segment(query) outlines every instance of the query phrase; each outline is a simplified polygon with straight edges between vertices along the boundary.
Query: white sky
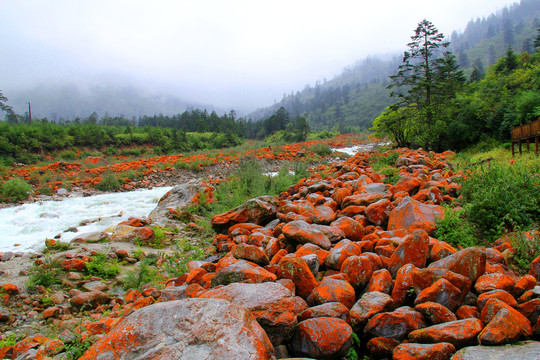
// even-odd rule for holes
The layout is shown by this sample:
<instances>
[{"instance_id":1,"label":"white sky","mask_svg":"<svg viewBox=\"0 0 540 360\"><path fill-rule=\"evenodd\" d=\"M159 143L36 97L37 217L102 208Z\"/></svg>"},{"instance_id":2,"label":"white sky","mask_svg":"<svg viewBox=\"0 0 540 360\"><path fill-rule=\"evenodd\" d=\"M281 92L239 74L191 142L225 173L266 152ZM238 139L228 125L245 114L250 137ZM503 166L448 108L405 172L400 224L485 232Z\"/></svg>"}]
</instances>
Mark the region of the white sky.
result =
<instances>
[{"instance_id":1,"label":"white sky","mask_svg":"<svg viewBox=\"0 0 540 360\"><path fill-rule=\"evenodd\" d=\"M337 75L343 68L368 55L402 52L419 20L426 18L447 36L454 30L463 30L470 19L485 16L515 2L507 0L381 0L368 2L359 0L189 0L122 0L0 0L0 88L8 98L9 90L30 87L46 82L83 82L88 81L118 83L128 82L173 94L185 99L232 108L251 108L269 105L285 93L300 90L307 84Z\"/></svg>"}]
</instances>

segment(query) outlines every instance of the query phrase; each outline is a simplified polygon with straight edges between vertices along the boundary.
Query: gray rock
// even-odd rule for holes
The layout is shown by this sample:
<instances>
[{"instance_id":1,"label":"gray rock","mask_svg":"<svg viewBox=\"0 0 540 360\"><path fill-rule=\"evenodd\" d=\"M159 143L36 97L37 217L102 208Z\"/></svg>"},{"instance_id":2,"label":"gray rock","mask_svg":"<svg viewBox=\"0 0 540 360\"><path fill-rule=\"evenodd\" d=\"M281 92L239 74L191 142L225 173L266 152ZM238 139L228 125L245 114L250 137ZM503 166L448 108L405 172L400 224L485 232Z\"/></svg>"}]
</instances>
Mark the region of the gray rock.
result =
<instances>
[{"instance_id":1,"label":"gray rock","mask_svg":"<svg viewBox=\"0 0 540 360\"><path fill-rule=\"evenodd\" d=\"M540 342L534 341L525 341L523 342L519 342L511 345L501 346L476 346L461 348L451 359L468 360L482 360L486 359L495 360L540 360Z\"/></svg>"},{"instance_id":2,"label":"gray rock","mask_svg":"<svg viewBox=\"0 0 540 360\"><path fill-rule=\"evenodd\" d=\"M78 235L70 241L72 242L70 243L95 243L103 241L110 241L111 237L108 233L99 231L95 231L97 232L91 232L85 233Z\"/></svg>"},{"instance_id":3,"label":"gray rock","mask_svg":"<svg viewBox=\"0 0 540 360\"><path fill-rule=\"evenodd\" d=\"M159 303L136 310L88 349L80 359L111 360L116 359L133 360L152 359L156 360L175 359L196 359L203 360L218 359L229 360L238 359L253 360L275 359L274 350L267 335L247 310L226 300L218 299L200 299L196 298Z\"/></svg>"},{"instance_id":4,"label":"gray rock","mask_svg":"<svg viewBox=\"0 0 540 360\"><path fill-rule=\"evenodd\" d=\"M89 291L102 291L104 292L109 290L109 287L105 284L99 281L92 281L87 283L82 286L83 288Z\"/></svg>"},{"instance_id":5,"label":"gray rock","mask_svg":"<svg viewBox=\"0 0 540 360\"><path fill-rule=\"evenodd\" d=\"M147 217L153 222L161 224L165 224L172 221L167 216L168 210L169 208L176 209L180 209L189 204L190 201L200 188L201 184L200 181L193 180L187 183L176 186L161 197L156 207Z\"/></svg>"},{"instance_id":6,"label":"gray rock","mask_svg":"<svg viewBox=\"0 0 540 360\"><path fill-rule=\"evenodd\" d=\"M10 314L9 310L1 306L0 307L0 322L4 322L9 320L10 316Z\"/></svg>"}]
</instances>

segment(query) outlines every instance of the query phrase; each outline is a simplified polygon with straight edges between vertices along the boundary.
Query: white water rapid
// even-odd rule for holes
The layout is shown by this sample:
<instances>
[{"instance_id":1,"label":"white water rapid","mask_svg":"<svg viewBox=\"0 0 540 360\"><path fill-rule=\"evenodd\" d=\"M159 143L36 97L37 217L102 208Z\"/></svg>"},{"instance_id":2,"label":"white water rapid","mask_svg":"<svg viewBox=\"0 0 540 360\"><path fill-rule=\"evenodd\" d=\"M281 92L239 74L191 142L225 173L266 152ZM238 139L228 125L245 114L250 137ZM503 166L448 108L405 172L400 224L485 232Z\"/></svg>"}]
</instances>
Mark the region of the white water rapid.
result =
<instances>
[{"instance_id":1,"label":"white water rapid","mask_svg":"<svg viewBox=\"0 0 540 360\"><path fill-rule=\"evenodd\" d=\"M8 208L0 209L0 251L23 251L38 250L44 247L45 238L52 238L61 233L60 241L68 241L82 233L97 231L110 231L120 222L132 216L137 217L146 216L155 208L158 200L172 187L160 187L149 190L139 190L128 192L104 194L87 197L80 197L66 198L61 201L45 201L27 204ZM71 227L77 228L78 232L64 232ZM80 226L82 222L90 222L86 225Z\"/></svg>"}]
</instances>

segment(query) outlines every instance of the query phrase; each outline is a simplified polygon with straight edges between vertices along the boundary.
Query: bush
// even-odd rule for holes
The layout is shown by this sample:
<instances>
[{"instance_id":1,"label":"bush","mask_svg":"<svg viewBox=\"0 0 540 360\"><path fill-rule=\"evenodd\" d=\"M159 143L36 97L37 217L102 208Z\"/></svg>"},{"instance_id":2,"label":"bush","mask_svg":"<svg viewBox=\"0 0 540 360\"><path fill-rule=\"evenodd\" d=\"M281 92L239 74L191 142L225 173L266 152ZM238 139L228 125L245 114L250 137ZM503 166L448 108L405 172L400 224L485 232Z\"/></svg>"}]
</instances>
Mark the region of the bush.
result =
<instances>
[{"instance_id":1,"label":"bush","mask_svg":"<svg viewBox=\"0 0 540 360\"><path fill-rule=\"evenodd\" d=\"M120 268L118 264L116 259L110 259L106 254L102 253L98 253L92 257L90 261L86 263L85 272L90 276L96 276L107 279L114 277L119 274Z\"/></svg>"},{"instance_id":2,"label":"bush","mask_svg":"<svg viewBox=\"0 0 540 360\"><path fill-rule=\"evenodd\" d=\"M6 200L10 202L15 202L24 200L28 197L28 193L32 190L32 186L24 180L17 178L9 180L4 183L1 188L1 193Z\"/></svg>"},{"instance_id":3,"label":"bush","mask_svg":"<svg viewBox=\"0 0 540 360\"><path fill-rule=\"evenodd\" d=\"M495 163L479 167L467 177L462 180L462 194L465 201L466 217L477 226L479 230L487 236L498 236L501 230L511 231L515 230L516 226L525 229L534 225L540 218L540 178L537 174L540 170L540 165L537 161L528 163L521 161L514 164L500 163Z\"/></svg>"},{"instance_id":4,"label":"bush","mask_svg":"<svg viewBox=\"0 0 540 360\"><path fill-rule=\"evenodd\" d=\"M141 290L142 286L146 284L155 282L159 274L157 270L151 265L152 258L144 258L140 263L137 271L131 271L127 272L127 276L124 282L124 289L134 289Z\"/></svg>"},{"instance_id":5,"label":"bush","mask_svg":"<svg viewBox=\"0 0 540 360\"><path fill-rule=\"evenodd\" d=\"M512 268L521 274L526 274L529 272L530 266L533 260L540 256L540 230L537 229L532 231L526 232L520 231L519 230L509 235L509 240L513 247L514 252L511 260Z\"/></svg>"},{"instance_id":6,"label":"bush","mask_svg":"<svg viewBox=\"0 0 540 360\"><path fill-rule=\"evenodd\" d=\"M52 285L61 283L61 276L62 272L60 266L60 262L56 259L52 259L47 257L41 266L35 265L30 269L29 274L28 289L38 285L48 287Z\"/></svg>"},{"instance_id":7,"label":"bush","mask_svg":"<svg viewBox=\"0 0 540 360\"><path fill-rule=\"evenodd\" d=\"M444 217L436 220L436 224L437 228L434 236L437 240L444 241L456 247L461 247L465 248L479 245L479 241L475 235L474 226L464 217L464 210L460 210L456 211L451 208L446 208Z\"/></svg>"},{"instance_id":8,"label":"bush","mask_svg":"<svg viewBox=\"0 0 540 360\"><path fill-rule=\"evenodd\" d=\"M322 157L325 157L331 154L332 152L331 148L327 145L325 144L317 143L313 145L312 144L309 148L308 146L308 150Z\"/></svg>"},{"instance_id":9,"label":"bush","mask_svg":"<svg viewBox=\"0 0 540 360\"><path fill-rule=\"evenodd\" d=\"M115 191L119 189L121 185L119 180L118 179L115 174L111 173L107 173L98 184L95 185L95 188L102 191Z\"/></svg>"}]
</instances>

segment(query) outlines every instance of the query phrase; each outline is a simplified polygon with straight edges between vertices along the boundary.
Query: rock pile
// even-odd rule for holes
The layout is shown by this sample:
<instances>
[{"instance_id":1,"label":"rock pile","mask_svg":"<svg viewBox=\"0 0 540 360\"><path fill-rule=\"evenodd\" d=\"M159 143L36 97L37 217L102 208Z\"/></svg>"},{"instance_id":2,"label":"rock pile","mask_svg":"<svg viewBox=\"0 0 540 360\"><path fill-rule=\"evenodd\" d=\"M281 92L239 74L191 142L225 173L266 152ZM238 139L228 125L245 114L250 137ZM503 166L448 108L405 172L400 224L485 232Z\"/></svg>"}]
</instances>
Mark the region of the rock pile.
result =
<instances>
[{"instance_id":1,"label":"rock pile","mask_svg":"<svg viewBox=\"0 0 540 360\"><path fill-rule=\"evenodd\" d=\"M540 258L534 261L529 275L519 276L508 269L504 255L512 246L500 240L495 247L457 249L433 237L436 219L444 216L443 203L451 204L460 189L447 162L448 153L439 154L403 150L397 161L400 179L395 185L384 184L384 177L369 167L368 154L358 154L344 163L333 165L328 176L315 175L292 186L278 197L267 196L254 199L239 207L213 218L212 225L218 234L214 240L215 249L224 254L219 260L190 262L188 273L168 281L164 290L148 288L142 292L132 290L123 297L100 297L97 290L79 294L97 299L95 305L85 298L79 301L98 307L104 303L110 304L111 313L79 330L83 337L99 334L100 340L87 350L81 359L169 359L173 358L222 359L268 359L302 357L321 359L339 359L345 357L352 347L374 359L466 359L507 357L507 352L493 346L540 338ZM12 358L33 352L34 356L60 353L58 339L28 338L14 346L0 349L0 356ZM528 341L520 345L513 345L522 358L540 357L540 342Z\"/></svg>"}]
</instances>

